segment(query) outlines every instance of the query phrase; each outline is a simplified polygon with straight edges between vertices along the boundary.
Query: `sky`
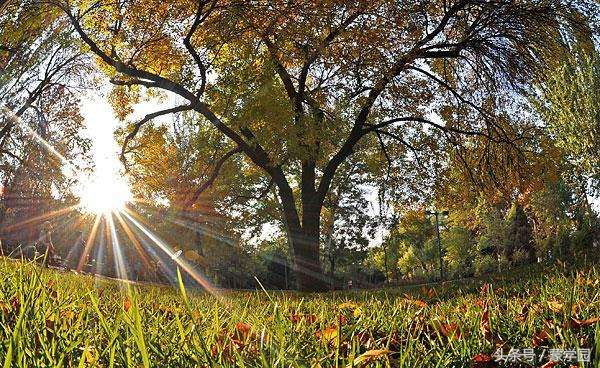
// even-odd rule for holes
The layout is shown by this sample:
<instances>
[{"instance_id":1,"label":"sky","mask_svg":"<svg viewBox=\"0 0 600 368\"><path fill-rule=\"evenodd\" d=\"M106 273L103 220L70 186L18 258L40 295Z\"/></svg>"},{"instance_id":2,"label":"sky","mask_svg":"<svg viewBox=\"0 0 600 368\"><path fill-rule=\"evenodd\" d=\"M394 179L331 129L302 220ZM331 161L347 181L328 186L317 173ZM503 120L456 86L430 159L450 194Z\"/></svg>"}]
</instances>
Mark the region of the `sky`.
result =
<instances>
[{"instance_id":1,"label":"sky","mask_svg":"<svg viewBox=\"0 0 600 368\"><path fill-rule=\"evenodd\" d=\"M83 205L92 212L105 212L117 208L123 207L125 203L131 200L132 196L129 184L123 174L123 166L118 157L119 148L114 133L120 123L115 119L112 108L102 96L94 96L97 98L88 98L81 103L81 111L85 121L86 128L82 135L91 139L92 143L92 155L94 163L94 171L90 178L84 178L75 192L81 199Z\"/></svg>"}]
</instances>

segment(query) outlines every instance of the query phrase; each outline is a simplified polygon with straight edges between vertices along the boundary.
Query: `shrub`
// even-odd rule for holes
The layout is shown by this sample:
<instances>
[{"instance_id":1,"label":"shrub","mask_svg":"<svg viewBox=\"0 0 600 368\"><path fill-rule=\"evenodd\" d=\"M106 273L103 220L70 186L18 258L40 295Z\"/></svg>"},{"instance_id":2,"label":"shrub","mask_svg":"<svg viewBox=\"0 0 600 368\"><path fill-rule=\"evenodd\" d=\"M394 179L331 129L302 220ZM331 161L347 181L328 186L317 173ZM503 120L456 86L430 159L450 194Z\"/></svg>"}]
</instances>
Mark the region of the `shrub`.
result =
<instances>
[{"instance_id":1,"label":"shrub","mask_svg":"<svg viewBox=\"0 0 600 368\"><path fill-rule=\"evenodd\" d=\"M489 255L481 256L476 258L475 263L475 274L478 276L494 272L496 269L497 263L493 256Z\"/></svg>"}]
</instances>

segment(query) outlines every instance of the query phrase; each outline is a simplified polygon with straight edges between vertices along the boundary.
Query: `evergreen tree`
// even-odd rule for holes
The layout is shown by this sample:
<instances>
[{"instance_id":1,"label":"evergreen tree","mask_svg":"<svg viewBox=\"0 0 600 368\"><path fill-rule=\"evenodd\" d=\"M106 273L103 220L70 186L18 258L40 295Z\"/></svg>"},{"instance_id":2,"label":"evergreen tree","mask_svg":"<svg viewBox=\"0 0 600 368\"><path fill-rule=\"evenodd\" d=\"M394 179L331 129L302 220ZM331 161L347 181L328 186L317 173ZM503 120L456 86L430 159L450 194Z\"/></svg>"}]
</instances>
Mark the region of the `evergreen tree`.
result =
<instances>
[{"instance_id":1,"label":"evergreen tree","mask_svg":"<svg viewBox=\"0 0 600 368\"><path fill-rule=\"evenodd\" d=\"M535 249L533 245L533 238L531 225L521 204L514 202L506 217L508 231L508 235L506 245L504 250L504 254L506 258L512 261L519 261L515 256L517 252L521 252L525 254L526 258L525 260L530 263L534 261L535 257Z\"/></svg>"}]
</instances>

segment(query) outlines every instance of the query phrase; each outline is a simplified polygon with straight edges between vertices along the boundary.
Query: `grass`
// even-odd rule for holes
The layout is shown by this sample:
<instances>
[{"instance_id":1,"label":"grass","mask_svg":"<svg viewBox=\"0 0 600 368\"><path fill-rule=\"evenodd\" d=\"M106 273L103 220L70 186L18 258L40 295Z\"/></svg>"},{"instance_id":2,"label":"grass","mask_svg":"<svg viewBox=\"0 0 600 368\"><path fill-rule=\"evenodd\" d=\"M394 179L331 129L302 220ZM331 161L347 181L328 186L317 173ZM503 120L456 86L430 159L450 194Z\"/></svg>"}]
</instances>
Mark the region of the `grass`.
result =
<instances>
[{"instance_id":1,"label":"grass","mask_svg":"<svg viewBox=\"0 0 600 368\"><path fill-rule=\"evenodd\" d=\"M600 269L594 263L571 268L564 265L537 266L515 271L509 276L478 280L470 280L433 286L307 295L285 292L223 292L218 297L169 287L147 286L124 287L121 283L44 269L36 265L2 258L0 262L0 363L7 367L224 367L364 367L493 367L492 363L475 361L487 359L499 346L504 349L534 347L538 353L545 347L567 349L592 348L592 361L600 362L600 328L593 318L600 316ZM541 366L545 360L531 364L523 362L499 366Z\"/></svg>"}]
</instances>

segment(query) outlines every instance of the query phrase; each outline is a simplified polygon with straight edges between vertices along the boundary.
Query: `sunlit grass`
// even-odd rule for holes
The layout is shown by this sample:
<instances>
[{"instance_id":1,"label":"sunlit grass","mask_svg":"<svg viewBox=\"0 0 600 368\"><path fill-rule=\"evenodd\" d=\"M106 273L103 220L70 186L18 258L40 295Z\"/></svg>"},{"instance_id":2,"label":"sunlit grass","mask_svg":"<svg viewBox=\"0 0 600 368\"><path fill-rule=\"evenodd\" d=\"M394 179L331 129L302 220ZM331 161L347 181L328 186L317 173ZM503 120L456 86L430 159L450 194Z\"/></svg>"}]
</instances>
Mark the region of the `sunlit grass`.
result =
<instances>
[{"instance_id":1,"label":"sunlit grass","mask_svg":"<svg viewBox=\"0 0 600 368\"><path fill-rule=\"evenodd\" d=\"M533 336L545 329L549 336L541 345L556 348L595 347L600 339L600 331L596 324L578 328L568 327L572 317L582 320L600 316L599 268L582 264L577 270L555 266L518 271L505 278L466 281L438 286L308 295L285 292L222 292L218 298L202 292L156 286L135 286L129 291L112 281L98 281L91 277L42 269L33 264L0 258L0 340L0 357L4 366L157 367L236 366L301 367L364 366L398 367L470 366L475 355L482 353L490 355L501 345L505 349L531 347ZM490 329L487 333L481 324L486 307L489 312ZM371 350L380 350L373 357L360 355Z\"/></svg>"}]
</instances>

